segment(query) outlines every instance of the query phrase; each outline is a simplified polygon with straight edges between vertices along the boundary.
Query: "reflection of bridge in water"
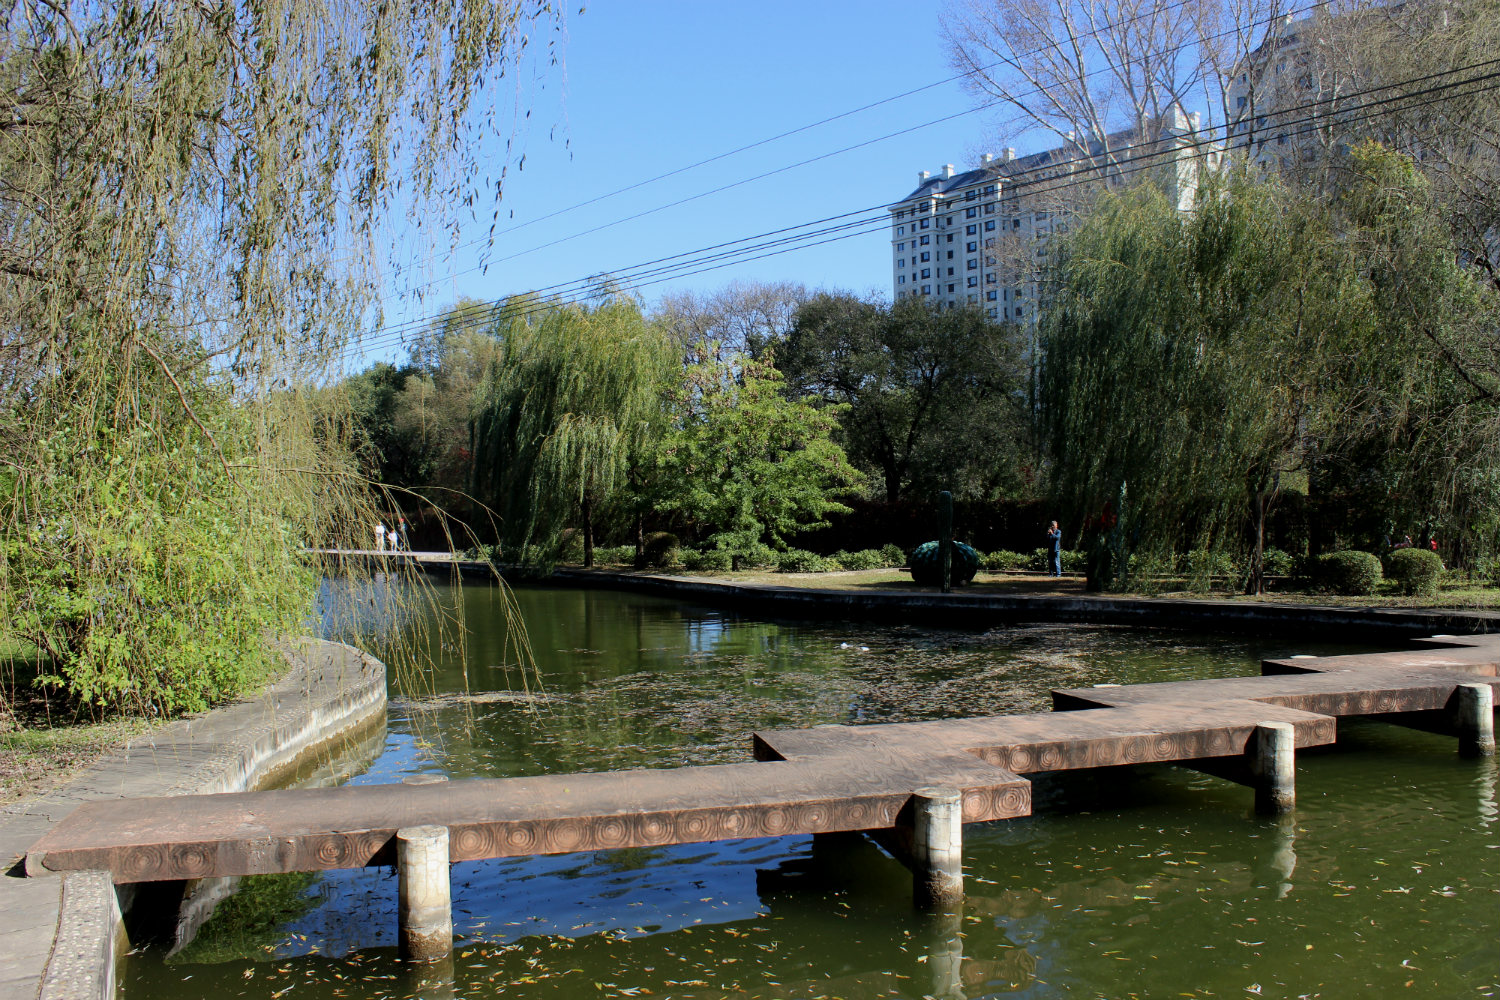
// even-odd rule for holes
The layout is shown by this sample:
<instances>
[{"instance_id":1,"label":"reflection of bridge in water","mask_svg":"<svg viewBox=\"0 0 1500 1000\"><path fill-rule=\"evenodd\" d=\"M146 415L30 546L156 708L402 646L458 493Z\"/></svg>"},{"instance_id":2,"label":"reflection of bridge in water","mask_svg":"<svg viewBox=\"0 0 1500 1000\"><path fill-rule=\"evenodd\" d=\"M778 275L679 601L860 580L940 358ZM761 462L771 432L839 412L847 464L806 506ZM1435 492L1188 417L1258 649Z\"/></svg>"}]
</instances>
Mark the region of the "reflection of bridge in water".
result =
<instances>
[{"instance_id":1,"label":"reflection of bridge in water","mask_svg":"<svg viewBox=\"0 0 1500 1000\"><path fill-rule=\"evenodd\" d=\"M1464 753L1488 753L1493 747L1493 691L1500 662L1500 638L1479 636L1433 638L1414 651L1266 661L1261 676L1055 691L1053 713L758 733L754 738L755 762L701 767L123 800L82 805L30 849L28 872L107 869L118 884L393 864L401 854L403 940L417 957L446 951L447 862L796 834L869 834L914 869L918 902L951 914L961 899L961 825L1030 815L1031 774L1145 763L1182 764L1252 786L1261 811L1282 813L1293 806L1294 748L1334 743L1339 717L1365 716L1458 736ZM948 952L934 952L932 972L937 977ZM971 908L1007 905L974 897ZM1293 864L1289 842L1276 867Z\"/></svg>"}]
</instances>

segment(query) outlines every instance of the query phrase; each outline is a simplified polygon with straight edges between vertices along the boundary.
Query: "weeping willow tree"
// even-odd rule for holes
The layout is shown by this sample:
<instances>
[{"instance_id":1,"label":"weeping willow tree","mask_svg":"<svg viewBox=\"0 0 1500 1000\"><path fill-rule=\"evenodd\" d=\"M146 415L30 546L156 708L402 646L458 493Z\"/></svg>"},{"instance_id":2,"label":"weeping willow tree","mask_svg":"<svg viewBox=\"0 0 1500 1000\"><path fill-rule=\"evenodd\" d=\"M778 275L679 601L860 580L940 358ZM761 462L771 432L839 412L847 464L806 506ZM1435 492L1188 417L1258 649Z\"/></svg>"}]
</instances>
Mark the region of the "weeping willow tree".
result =
<instances>
[{"instance_id":1,"label":"weeping willow tree","mask_svg":"<svg viewBox=\"0 0 1500 1000\"><path fill-rule=\"evenodd\" d=\"M546 564L557 558L564 531L576 518L581 530L585 565L592 566L595 534L601 512L620 496L648 444L662 431L665 411L663 396L677 365L671 343L655 326L647 322L635 300L611 293L595 304L540 302L528 297L508 303L496 328L500 351L477 395L473 425L474 491L501 515L500 537L509 558Z\"/></svg>"},{"instance_id":2,"label":"weeping willow tree","mask_svg":"<svg viewBox=\"0 0 1500 1000\"><path fill-rule=\"evenodd\" d=\"M88 704L163 712L196 709L245 689L272 668L266 639L305 629L319 583L297 554L305 545L364 547L380 503L351 460L340 414L318 410L328 396L308 389L337 364L380 286L378 240L398 186L417 223L449 217L435 205L473 204L479 140L503 121L478 91L528 61L529 32L555 22L549 4L529 1L388 3L371 0L163 0L112 4L14 0L0 6L0 389L0 645L42 651L44 679Z\"/></svg>"},{"instance_id":3,"label":"weeping willow tree","mask_svg":"<svg viewBox=\"0 0 1500 1000\"><path fill-rule=\"evenodd\" d=\"M1193 213L1182 214L1151 186L1106 198L1061 248L1041 332L1040 419L1059 500L1084 518L1093 587L1137 585L1184 549L1249 554L1249 587L1259 592L1267 513L1290 475L1300 473L1346 417L1357 376L1348 366L1379 351L1371 294L1346 243L1334 238L1321 212L1269 182L1243 180L1206 186Z\"/></svg>"}]
</instances>

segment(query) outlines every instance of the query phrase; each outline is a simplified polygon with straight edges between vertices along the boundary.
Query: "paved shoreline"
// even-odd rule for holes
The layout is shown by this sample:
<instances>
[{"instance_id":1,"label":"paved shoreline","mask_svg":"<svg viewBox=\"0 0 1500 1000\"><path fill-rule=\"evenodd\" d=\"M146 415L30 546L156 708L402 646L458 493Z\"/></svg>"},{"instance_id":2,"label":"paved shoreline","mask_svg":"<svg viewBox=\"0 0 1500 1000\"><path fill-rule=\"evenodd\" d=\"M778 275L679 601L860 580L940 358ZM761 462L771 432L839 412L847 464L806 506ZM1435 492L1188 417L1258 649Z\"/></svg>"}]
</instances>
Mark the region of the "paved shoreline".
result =
<instances>
[{"instance_id":1,"label":"paved shoreline","mask_svg":"<svg viewBox=\"0 0 1500 1000\"><path fill-rule=\"evenodd\" d=\"M111 997L118 928L118 910L112 885L87 873L27 878L18 861L32 843L84 802L127 797L241 791L256 788L384 713L386 696L384 664L347 645L306 639L286 653L292 668L261 694L193 718L179 720L141 737L86 769L62 788L0 808L0 851L6 872L0 878L0 998Z\"/></svg>"}]
</instances>

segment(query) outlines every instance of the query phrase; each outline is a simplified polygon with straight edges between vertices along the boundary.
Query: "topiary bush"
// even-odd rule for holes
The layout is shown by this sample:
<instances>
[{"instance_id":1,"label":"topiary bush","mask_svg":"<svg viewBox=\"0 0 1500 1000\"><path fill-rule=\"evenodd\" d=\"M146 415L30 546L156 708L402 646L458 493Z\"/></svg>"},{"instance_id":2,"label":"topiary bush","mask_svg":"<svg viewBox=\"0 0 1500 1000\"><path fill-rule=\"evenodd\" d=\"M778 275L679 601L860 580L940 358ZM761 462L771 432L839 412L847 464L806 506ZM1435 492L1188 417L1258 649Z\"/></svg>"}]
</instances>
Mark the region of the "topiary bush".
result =
<instances>
[{"instance_id":1,"label":"topiary bush","mask_svg":"<svg viewBox=\"0 0 1500 1000\"><path fill-rule=\"evenodd\" d=\"M1437 593L1438 582L1444 570L1440 556L1431 550L1415 548L1406 548L1393 551L1387 556L1386 573L1389 578L1400 585L1403 594L1433 596Z\"/></svg>"},{"instance_id":2,"label":"topiary bush","mask_svg":"<svg viewBox=\"0 0 1500 1000\"><path fill-rule=\"evenodd\" d=\"M595 564L602 565L630 565L634 562L635 549L633 545L595 547Z\"/></svg>"},{"instance_id":3,"label":"topiary bush","mask_svg":"<svg viewBox=\"0 0 1500 1000\"><path fill-rule=\"evenodd\" d=\"M1086 566L1086 553L1081 550L1063 550L1061 554L1062 568L1064 573L1075 574L1081 574L1085 572Z\"/></svg>"},{"instance_id":4,"label":"topiary bush","mask_svg":"<svg viewBox=\"0 0 1500 1000\"><path fill-rule=\"evenodd\" d=\"M910 555L908 562L915 583L926 586L942 586L940 543L934 540L918 546ZM951 583L956 586L964 586L972 580L979 567L979 554L972 546L955 540L952 544L951 569Z\"/></svg>"},{"instance_id":5,"label":"topiary bush","mask_svg":"<svg viewBox=\"0 0 1500 1000\"><path fill-rule=\"evenodd\" d=\"M1383 576L1379 559L1369 552L1347 550L1321 555L1314 564L1314 578L1321 588L1343 595L1367 595L1373 593Z\"/></svg>"},{"instance_id":6,"label":"topiary bush","mask_svg":"<svg viewBox=\"0 0 1500 1000\"><path fill-rule=\"evenodd\" d=\"M642 566L654 568L668 568L680 564L680 545L678 537L673 532L652 532L645 537L642 552Z\"/></svg>"},{"instance_id":7,"label":"topiary bush","mask_svg":"<svg viewBox=\"0 0 1500 1000\"><path fill-rule=\"evenodd\" d=\"M893 543L886 543L880 550L884 566L896 568L906 565L906 553L898 546Z\"/></svg>"}]
</instances>

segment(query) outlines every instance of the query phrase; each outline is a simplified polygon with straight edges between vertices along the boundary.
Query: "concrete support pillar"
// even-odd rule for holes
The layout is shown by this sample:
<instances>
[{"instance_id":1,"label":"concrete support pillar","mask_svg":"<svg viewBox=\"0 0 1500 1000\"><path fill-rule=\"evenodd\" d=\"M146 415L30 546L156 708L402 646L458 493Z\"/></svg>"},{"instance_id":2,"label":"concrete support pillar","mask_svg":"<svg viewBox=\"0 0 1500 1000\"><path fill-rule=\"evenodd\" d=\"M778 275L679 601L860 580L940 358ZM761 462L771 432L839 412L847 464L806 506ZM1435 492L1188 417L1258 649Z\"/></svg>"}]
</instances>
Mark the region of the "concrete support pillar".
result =
<instances>
[{"instance_id":1,"label":"concrete support pillar","mask_svg":"<svg viewBox=\"0 0 1500 1000\"><path fill-rule=\"evenodd\" d=\"M399 932L401 957L414 962L436 962L450 958L452 951L451 887L449 865L449 833L447 827L431 825L400 828L397 832L397 861L399 880Z\"/></svg>"},{"instance_id":2,"label":"concrete support pillar","mask_svg":"<svg viewBox=\"0 0 1500 1000\"><path fill-rule=\"evenodd\" d=\"M1263 722L1256 727L1252 740L1254 751L1251 755L1251 772L1254 779L1256 812L1269 815L1280 815L1291 811L1295 805L1295 732L1291 723Z\"/></svg>"},{"instance_id":3,"label":"concrete support pillar","mask_svg":"<svg viewBox=\"0 0 1500 1000\"><path fill-rule=\"evenodd\" d=\"M920 908L941 910L957 906L963 900L962 849L962 795L956 788L918 788L913 794L913 835L912 850L915 904Z\"/></svg>"},{"instance_id":4,"label":"concrete support pillar","mask_svg":"<svg viewBox=\"0 0 1500 1000\"><path fill-rule=\"evenodd\" d=\"M1494 733L1494 691L1488 683L1460 684L1456 690L1456 726L1458 733L1460 755L1467 757L1481 757L1494 755L1496 747Z\"/></svg>"}]
</instances>

